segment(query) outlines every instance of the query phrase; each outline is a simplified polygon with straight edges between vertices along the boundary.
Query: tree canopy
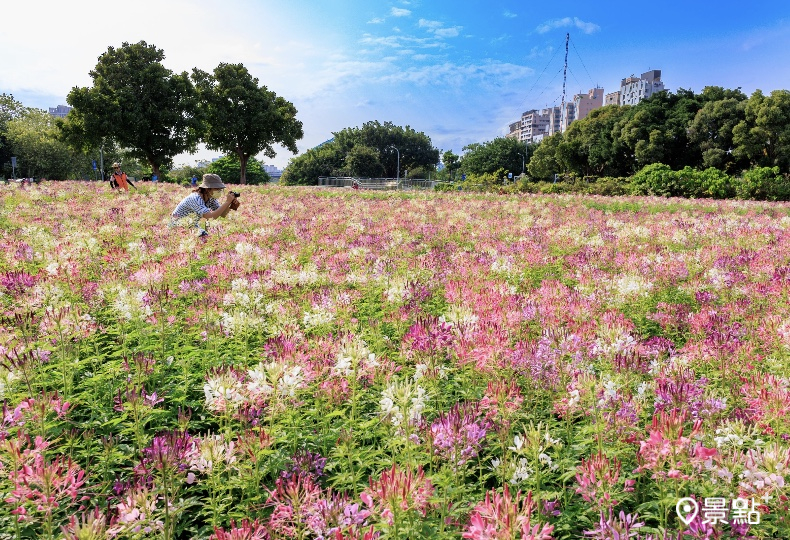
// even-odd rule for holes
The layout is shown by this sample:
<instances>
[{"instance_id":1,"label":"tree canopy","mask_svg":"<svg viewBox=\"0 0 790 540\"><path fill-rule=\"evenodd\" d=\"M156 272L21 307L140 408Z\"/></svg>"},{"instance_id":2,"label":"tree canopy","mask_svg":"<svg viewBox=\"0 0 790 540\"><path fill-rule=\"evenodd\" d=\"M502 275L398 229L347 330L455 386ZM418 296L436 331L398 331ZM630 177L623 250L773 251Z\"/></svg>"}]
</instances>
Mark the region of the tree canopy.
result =
<instances>
[{"instance_id":1,"label":"tree canopy","mask_svg":"<svg viewBox=\"0 0 790 540\"><path fill-rule=\"evenodd\" d=\"M734 155L738 158L746 158L752 166L767 167L778 166L782 172L790 172L790 90L776 90L766 97L759 89L748 100L745 105L745 118L738 123L733 130Z\"/></svg>"},{"instance_id":2,"label":"tree canopy","mask_svg":"<svg viewBox=\"0 0 790 540\"><path fill-rule=\"evenodd\" d=\"M355 146L363 146L375 149L384 168L383 176L394 177L398 174L398 154L400 157L399 163L401 172L410 169L421 167L433 170L439 161L439 152L437 148L433 147L430 138L422 132L417 132L409 126L397 126L390 122L369 121L364 123L361 127L352 127L346 128L334 134L336 148L346 157Z\"/></svg>"},{"instance_id":3,"label":"tree canopy","mask_svg":"<svg viewBox=\"0 0 790 540\"><path fill-rule=\"evenodd\" d=\"M7 166L11 171L10 159L12 156L12 151L7 139L7 126L8 122L22 115L26 108L19 102L14 99L13 95L4 93L0 95L0 169L4 169Z\"/></svg>"},{"instance_id":4,"label":"tree canopy","mask_svg":"<svg viewBox=\"0 0 790 540\"><path fill-rule=\"evenodd\" d=\"M241 183L242 176L241 163L236 155L228 155L210 163L204 172L216 174L220 176L224 183ZM250 157L247 162L246 175L246 183L254 185L268 183L271 179L269 175L263 168L262 163L253 157ZM202 177L202 173L197 176Z\"/></svg>"},{"instance_id":5,"label":"tree canopy","mask_svg":"<svg viewBox=\"0 0 790 540\"><path fill-rule=\"evenodd\" d=\"M275 157L274 144L280 144L293 153L297 152L296 141L303 137L302 123L296 119L297 110L294 105L263 86L259 86L258 79L253 77L243 65L222 63L210 74L195 68L192 76L198 91L205 131L203 138L208 148L236 155L240 166L240 183L246 184L248 160L262 152L269 158Z\"/></svg>"},{"instance_id":6,"label":"tree canopy","mask_svg":"<svg viewBox=\"0 0 790 540\"><path fill-rule=\"evenodd\" d=\"M73 108L61 128L67 140L74 146L83 147L98 146L105 140L111 140L129 151L129 155L149 163L154 174L160 175L160 167L171 168L173 157L187 151L194 151L200 136L201 123L198 117L197 94L187 72L176 74L163 66L164 51L142 41L135 44L123 43L120 48L109 47L99 58L95 67L90 73L94 86L85 88L76 87L68 94L67 101Z\"/></svg>"},{"instance_id":7,"label":"tree canopy","mask_svg":"<svg viewBox=\"0 0 790 540\"><path fill-rule=\"evenodd\" d=\"M17 174L26 177L45 177L57 179L63 179L79 177L90 177L91 164L88 158L84 154L75 152L67 145L59 140L55 119L45 111L38 109L25 109L20 115L9 120L5 127L7 140L18 160Z\"/></svg>"},{"instance_id":8,"label":"tree canopy","mask_svg":"<svg viewBox=\"0 0 790 540\"><path fill-rule=\"evenodd\" d=\"M739 89L730 90L719 87L707 87L699 94L680 88L676 93L660 92L634 106L608 106L592 111L586 118L573 122L565 132L545 138L529 164L530 175L538 179L548 179L554 174L571 174L577 176L629 176L649 165L660 163L675 171L688 167L700 169L714 167L722 171L738 173L748 167L778 167L782 173L790 172L790 91L773 91L768 97L758 90L748 99Z\"/></svg>"},{"instance_id":9,"label":"tree canopy","mask_svg":"<svg viewBox=\"0 0 790 540\"><path fill-rule=\"evenodd\" d=\"M501 137L488 142L469 144L463 148L464 154L460 160L460 170L465 173L478 175L493 173L501 168L516 175L522 173L525 163L529 161L529 153L525 144L516 139Z\"/></svg>"},{"instance_id":10,"label":"tree canopy","mask_svg":"<svg viewBox=\"0 0 790 540\"><path fill-rule=\"evenodd\" d=\"M334 134L334 139L308 151L292 160L284 170L281 182L285 184L295 184L310 185L315 184L319 176L346 176L353 175L363 177L383 176L393 178L400 172L401 177L408 170L434 171L439 159L439 150L433 146L429 137L422 132L418 132L408 126L402 127L389 122L369 121L361 127L348 127Z\"/></svg>"}]
</instances>

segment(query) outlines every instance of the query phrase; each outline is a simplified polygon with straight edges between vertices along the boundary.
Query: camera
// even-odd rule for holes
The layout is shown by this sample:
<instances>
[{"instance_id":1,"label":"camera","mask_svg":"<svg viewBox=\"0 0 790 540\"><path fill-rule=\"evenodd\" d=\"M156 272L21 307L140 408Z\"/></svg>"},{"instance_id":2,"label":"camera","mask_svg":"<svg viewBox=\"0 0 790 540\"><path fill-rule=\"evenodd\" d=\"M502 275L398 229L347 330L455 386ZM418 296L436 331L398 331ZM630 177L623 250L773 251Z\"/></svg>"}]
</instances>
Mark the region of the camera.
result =
<instances>
[{"instance_id":1,"label":"camera","mask_svg":"<svg viewBox=\"0 0 790 540\"><path fill-rule=\"evenodd\" d=\"M239 192L232 191L229 193L231 193L237 198L241 197Z\"/></svg>"}]
</instances>

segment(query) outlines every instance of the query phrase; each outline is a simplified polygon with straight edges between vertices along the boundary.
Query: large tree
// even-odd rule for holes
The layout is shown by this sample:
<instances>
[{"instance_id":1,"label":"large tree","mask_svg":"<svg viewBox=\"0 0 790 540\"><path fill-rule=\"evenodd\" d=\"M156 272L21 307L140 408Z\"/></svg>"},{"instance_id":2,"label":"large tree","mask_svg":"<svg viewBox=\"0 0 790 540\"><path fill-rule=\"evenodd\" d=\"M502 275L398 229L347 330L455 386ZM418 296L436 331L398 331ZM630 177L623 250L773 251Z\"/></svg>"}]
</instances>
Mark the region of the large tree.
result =
<instances>
[{"instance_id":1,"label":"large tree","mask_svg":"<svg viewBox=\"0 0 790 540\"><path fill-rule=\"evenodd\" d=\"M398 172L399 163L401 176L405 170L421 167L429 171L435 170L435 166L439 161L439 150L433 146L429 137L422 132L417 132L409 126L401 127L389 122L368 121L362 127L346 128L334 134L334 147L346 157L355 146L365 146L377 150L381 163L384 167L384 175L388 177L395 177Z\"/></svg>"},{"instance_id":2,"label":"large tree","mask_svg":"<svg viewBox=\"0 0 790 540\"><path fill-rule=\"evenodd\" d=\"M319 145L290 160L281 177L280 183L284 185L316 185L320 176L343 176L347 173L343 169L345 156L333 141Z\"/></svg>"},{"instance_id":3,"label":"large tree","mask_svg":"<svg viewBox=\"0 0 790 540\"><path fill-rule=\"evenodd\" d=\"M241 165L236 155L228 155L210 163L204 172L216 174L220 176L225 183L241 183ZM263 169L263 165L256 158L250 157L247 163L246 175L248 184L256 185L268 183L271 179L270 175ZM201 172L198 176L202 175Z\"/></svg>"},{"instance_id":4,"label":"large tree","mask_svg":"<svg viewBox=\"0 0 790 540\"><path fill-rule=\"evenodd\" d=\"M704 167L715 167L722 170L736 170L744 167L747 163L743 158L739 159L733 155L734 146L733 133L735 126L745 119L745 95L739 91L726 91L717 87L706 87L703 91L703 96L709 95L714 98L706 101L702 108L698 111L689 127L689 139L700 146L702 154L702 163Z\"/></svg>"},{"instance_id":5,"label":"large tree","mask_svg":"<svg viewBox=\"0 0 790 540\"><path fill-rule=\"evenodd\" d=\"M735 147L733 153L736 157L748 159L753 166L773 167L778 166L782 172L790 172L790 90L776 90L766 97L759 89L747 101L745 107L745 118L733 129L733 140Z\"/></svg>"},{"instance_id":6,"label":"large tree","mask_svg":"<svg viewBox=\"0 0 790 540\"><path fill-rule=\"evenodd\" d=\"M10 159L12 155L12 150L7 140L7 126L8 122L21 116L25 112L25 107L19 102L14 99L13 95L2 93L0 96L0 171L6 167L11 171Z\"/></svg>"},{"instance_id":7,"label":"large tree","mask_svg":"<svg viewBox=\"0 0 790 540\"><path fill-rule=\"evenodd\" d=\"M504 169L517 175L521 173L525 163L529 161L526 145L518 140L511 138L500 137L484 143L472 143L463 148L464 153L460 161L460 169L464 172L478 175L482 174L493 173L500 169Z\"/></svg>"},{"instance_id":8,"label":"large tree","mask_svg":"<svg viewBox=\"0 0 790 540\"><path fill-rule=\"evenodd\" d=\"M162 50L143 41L135 44L123 43L120 48L111 47L99 57L97 65L90 73L94 86L85 88L74 87L66 99L73 108L62 128L68 139L76 146L98 146L105 140L111 140L127 150L130 155L149 164L154 174L160 175L160 167L171 168L173 157L183 152L194 151L200 136L201 124L197 115L197 94L187 72L176 74L162 65L165 56Z\"/></svg>"},{"instance_id":9,"label":"large tree","mask_svg":"<svg viewBox=\"0 0 790 540\"><path fill-rule=\"evenodd\" d=\"M586 118L572 122L563 135L563 141L558 145L556 158L561 161L565 169L580 176L620 176L628 173L621 165L623 161L620 154L622 149L617 140L614 127L628 115L629 108L613 105L593 110Z\"/></svg>"},{"instance_id":10,"label":"large tree","mask_svg":"<svg viewBox=\"0 0 790 540\"><path fill-rule=\"evenodd\" d=\"M79 152L75 152L59 139L55 119L45 111L38 109L26 109L21 115L8 121L6 125L7 140L18 159L18 174L27 177L44 177L52 179L63 179L81 177L90 178L90 162L87 156Z\"/></svg>"},{"instance_id":11,"label":"large tree","mask_svg":"<svg viewBox=\"0 0 790 540\"><path fill-rule=\"evenodd\" d=\"M296 119L297 111L293 104L259 84L258 79L253 77L243 65L222 63L210 74L197 69L193 69L193 77L201 99L202 117L205 122L204 140L208 148L237 156L241 167L241 183L245 185L248 160L262 152L269 158L275 157L274 144L280 144L293 153L297 152L296 141L303 137L302 123Z\"/></svg>"},{"instance_id":12,"label":"large tree","mask_svg":"<svg viewBox=\"0 0 790 540\"><path fill-rule=\"evenodd\" d=\"M447 173L448 179L452 181L454 178L454 172L459 169L460 163L460 157L451 150L446 150L442 155L442 162L444 166Z\"/></svg>"},{"instance_id":13,"label":"large tree","mask_svg":"<svg viewBox=\"0 0 790 540\"><path fill-rule=\"evenodd\" d=\"M357 177L376 178L381 176L384 172L384 168L381 163L379 153L376 149L361 145L357 145L346 155L346 168L351 176Z\"/></svg>"},{"instance_id":14,"label":"large tree","mask_svg":"<svg viewBox=\"0 0 790 540\"><path fill-rule=\"evenodd\" d=\"M548 137L545 137L539 144L532 155L527 168L529 175L533 178L541 180L550 180L555 174L567 172L565 166L558 161L558 148L563 142L563 133L556 133Z\"/></svg>"}]
</instances>

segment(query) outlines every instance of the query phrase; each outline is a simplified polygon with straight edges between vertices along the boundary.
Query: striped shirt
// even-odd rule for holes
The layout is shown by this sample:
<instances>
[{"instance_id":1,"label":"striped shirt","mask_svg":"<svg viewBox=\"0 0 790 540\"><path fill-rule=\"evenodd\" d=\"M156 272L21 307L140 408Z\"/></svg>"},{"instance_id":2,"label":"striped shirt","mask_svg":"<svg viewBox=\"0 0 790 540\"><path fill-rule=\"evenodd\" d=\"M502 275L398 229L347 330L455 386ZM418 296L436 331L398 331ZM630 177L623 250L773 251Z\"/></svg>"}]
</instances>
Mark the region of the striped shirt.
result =
<instances>
[{"instance_id":1,"label":"striped shirt","mask_svg":"<svg viewBox=\"0 0 790 540\"><path fill-rule=\"evenodd\" d=\"M205 214L219 208L220 204L216 199L212 198L205 204L199 193L192 193L183 199L178 205L171 215L171 223L188 217L193 217L193 226L197 227L199 219Z\"/></svg>"}]
</instances>

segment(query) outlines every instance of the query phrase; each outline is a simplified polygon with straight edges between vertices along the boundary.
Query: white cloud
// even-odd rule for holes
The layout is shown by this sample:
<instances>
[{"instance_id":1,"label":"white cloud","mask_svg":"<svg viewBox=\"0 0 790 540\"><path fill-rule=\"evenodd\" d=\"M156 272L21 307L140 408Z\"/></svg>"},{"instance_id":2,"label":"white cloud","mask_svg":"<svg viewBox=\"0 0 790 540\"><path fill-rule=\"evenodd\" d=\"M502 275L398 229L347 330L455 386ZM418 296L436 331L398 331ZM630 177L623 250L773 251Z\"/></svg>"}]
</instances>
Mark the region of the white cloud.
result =
<instances>
[{"instance_id":1,"label":"white cloud","mask_svg":"<svg viewBox=\"0 0 790 540\"><path fill-rule=\"evenodd\" d=\"M526 58L533 59L549 56L554 52L554 47L550 46L543 49L537 46L536 46L531 49L529 54Z\"/></svg>"},{"instance_id":2,"label":"white cloud","mask_svg":"<svg viewBox=\"0 0 790 540\"><path fill-rule=\"evenodd\" d=\"M369 34L364 34L359 43L367 45L396 48L406 47L427 48L443 48L448 47L444 42L437 40L432 37L428 38L421 38L404 35L376 36Z\"/></svg>"},{"instance_id":3,"label":"white cloud","mask_svg":"<svg viewBox=\"0 0 790 540\"><path fill-rule=\"evenodd\" d=\"M518 15L509 11L506 10L503 14L504 17L509 18L516 18Z\"/></svg>"},{"instance_id":4,"label":"white cloud","mask_svg":"<svg viewBox=\"0 0 790 540\"><path fill-rule=\"evenodd\" d=\"M391 7L391 15L397 17L403 17L411 15L412 12L409 10L401 8L397 8L393 7L392 9Z\"/></svg>"},{"instance_id":5,"label":"white cloud","mask_svg":"<svg viewBox=\"0 0 790 540\"><path fill-rule=\"evenodd\" d=\"M460 31L463 27L457 26L449 28L444 28L436 29L433 34L438 37L454 37L458 36Z\"/></svg>"},{"instance_id":6,"label":"white cloud","mask_svg":"<svg viewBox=\"0 0 790 540\"><path fill-rule=\"evenodd\" d=\"M368 21L367 20L367 24L380 24L384 22L386 20L382 18L374 18Z\"/></svg>"},{"instance_id":7,"label":"white cloud","mask_svg":"<svg viewBox=\"0 0 790 540\"><path fill-rule=\"evenodd\" d=\"M483 87L499 87L523 81L535 72L530 67L496 61L489 61L481 64L467 64L461 65L449 62L416 67L385 75L380 80L384 82L407 82L419 85L433 85L437 80L441 80L444 85L458 87L467 87L471 84L477 84Z\"/></svg>"},{"instance_id":8,"label":"white cloud","mask_svg":"<svg viewBox=\"0 0 790 540\"><path fill-rule=\"evenodd\" d=\"M419 19L418 26L422 28L426 28L429 33L433 33L437 37L442 38L451 37L455 37L459 35L460 31L463 27L459 26L444 28L442 22L438 21L423 19Z\"/></svg>"},{"instance_id":9,"label":"white cloud","mask_svg":"<svg viewBox=\"0 0 790 540\"><path fill-rule=\"evenodd\" d=\"M600 30L600 26L594 23L583 21L577 17L566 17L561 19L554 19L546 22L538 26L536 30L539 33L543 34L555 29L573 27L577 28L586 34L591 34Z\"/></svg>"},{"instance_id":10,"label":"white cloud","mask_svg":"<svg viewBox=\"0 0 790 540\"><path fill-rule=\"evenodd\" d=\"M439 21L434 21L423 19L419 19L418 26L422 28L427 28L430 30L434 30L443 26L443 23Z\"/></svg>"}]
</instances>

